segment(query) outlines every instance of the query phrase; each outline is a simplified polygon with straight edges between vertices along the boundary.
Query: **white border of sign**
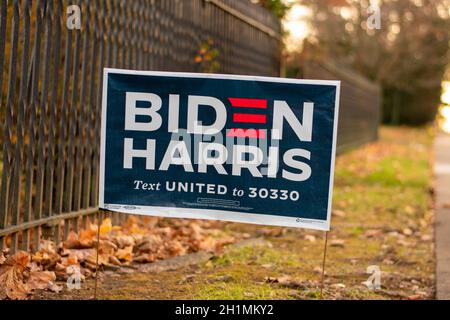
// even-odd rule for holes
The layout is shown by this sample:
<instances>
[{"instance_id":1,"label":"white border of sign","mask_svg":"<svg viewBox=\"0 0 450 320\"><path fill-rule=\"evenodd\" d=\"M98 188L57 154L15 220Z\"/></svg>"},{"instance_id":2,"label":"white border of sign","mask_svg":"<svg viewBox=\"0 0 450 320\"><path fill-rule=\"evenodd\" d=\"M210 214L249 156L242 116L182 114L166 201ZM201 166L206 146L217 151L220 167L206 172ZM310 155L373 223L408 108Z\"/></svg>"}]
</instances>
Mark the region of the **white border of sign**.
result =
<instances>
[{"instance_id":1,"label":"white border of sign","mask_svg":"<svg viewBox=\"0 0 450 320\"><path fill-rule=\"evenodd\" d=\"M104 68L103 77L102 109L101 130L100 168L99 183L99 208L107 210L140 215L147 215L167 217L197 219L220 220L245 223L303 228L327 231L330 230L333 185L335 162L339 107L340 87L340 81L295 79L268 77L218 74L170 72L152 71L139 71L120 69ZM197 78L239 80L269 82L321 85L329 85L336 86L335 109L334 118L332 152L331 160L327 220L322 220L308 219L293 217L219 210L213 209L200 209L169 207L145 206L133 206L118 204L104 204L104 173L106 132L107 86L108 75L111 73L120 74L141 75L174 77ZM226 219L222 218L226 215Z\"/></svg>"}]
</instances>

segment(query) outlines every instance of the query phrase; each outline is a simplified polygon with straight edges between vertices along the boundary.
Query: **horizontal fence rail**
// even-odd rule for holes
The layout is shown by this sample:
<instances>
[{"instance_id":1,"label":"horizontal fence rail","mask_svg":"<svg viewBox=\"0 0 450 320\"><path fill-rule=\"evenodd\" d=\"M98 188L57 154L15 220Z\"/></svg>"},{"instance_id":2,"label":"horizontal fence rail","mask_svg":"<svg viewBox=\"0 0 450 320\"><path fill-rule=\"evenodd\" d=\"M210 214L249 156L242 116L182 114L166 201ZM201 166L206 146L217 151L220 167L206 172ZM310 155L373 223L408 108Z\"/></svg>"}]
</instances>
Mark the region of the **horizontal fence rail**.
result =
<instances>
[{"instance_id":1,"label":"horizontal fence rail","mask_svg":"<svg viewBox=\"0 0 450 320\"><path fill-rule=\"evenodd\" d=\"M88 0L81 1L49 0L0 0L0 125L0 248L36 250L41 239L51 239L58 242L90 221L90 216L97 212L99 163L99 140L102 75L104 67L133 69L242 74L278 76L280 71L280 23L271 13L247 0ZM376 139L379 115L379 87L331 65L311 64L305 70L304 78L342 80L341 101L338 136L338 151ZM77 5L81 10L80 29L74 28L78 22L72 19L77 11L70 5ZM115 221L124 216L107 214Z\"/></svg>"},{"instance_id":2,"label":"horizontal fence rail","mask_svg":"<svg viewBox=\"0 0 450 320\"><path fill-rule=\"evenodd\" d=\"M0 146L0 247L8 247L12 250L37 250L40 239L49 238L59 242L70 233L89 221L89 216L97 211L99 163L99 136L102 71L104 67L150 70L209 72L278 76L280 67L280 23L271 13L247 0L89 0L79 1L47 0L0 0L0 66L2 70L0 78ZM70 5L78 5L81 20L77 21L77 9Z\"/></svg>"},{"instance_id":3,"label":"horizontal fence rail","mask_svg":"<svg viewBox=\"0 0 450 320\"><path fill-rule=\"evenodd\" d=\"M378 129L381 118L381 90L379 86L369 81L365 78L348 69L341 67L329 62L306 61L303 65L303 77L311 79L341 80L339 116L338 123L337 152L338 154L368 142L375 141L378 137Z\"/></svg>"}]
</instances>

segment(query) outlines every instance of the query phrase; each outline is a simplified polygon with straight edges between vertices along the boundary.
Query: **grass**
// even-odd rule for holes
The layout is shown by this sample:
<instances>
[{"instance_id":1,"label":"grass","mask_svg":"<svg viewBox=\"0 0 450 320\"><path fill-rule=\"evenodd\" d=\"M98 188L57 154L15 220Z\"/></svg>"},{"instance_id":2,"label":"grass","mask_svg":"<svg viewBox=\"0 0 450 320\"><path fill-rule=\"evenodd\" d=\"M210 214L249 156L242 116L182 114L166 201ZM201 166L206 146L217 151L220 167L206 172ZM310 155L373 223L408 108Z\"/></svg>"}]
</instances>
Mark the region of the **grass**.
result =
<instances>
[{"instance_id":1,"label":"grass","mask_svg":"<svg viewBox=\"0 0 450 320\"><path fill-rule=\"evenodd\" d=\"M391 128L382 128L380 141L337 158L333 204L334 209L344 213L333 217L327 259L325 297L362 299L385 298L432 298L434 294L434 261L432 245L432 212L430 208L430 153L432 134L429 129ZM246 299L250 297L261 298L317 298L323 245L323 234L319 232L288 229L285 235L266 238L272 243L272 247L246 248L229 252L212 262L206 272L208 277L213 279L225 274L231 276L232 281L225 284L207 283L200 287L196 297L202 299ZM382 272L382 291L371 291L360 283L367 279L366 268L373 264L379 266ZM303 290L265 283L266 277L278 278L287 276L296 281L313 282L311 290ZM343 239L344 247L332 245ZM262 227L244 226L245 231ZM273 231L279 228L265 228Z\"/></svg>"},{"instance_id":2,"label":"grass","mask_svg":"<svg viewBox=\"0 0 450 320\"><path fill-rule=\"evenodd\" d=\"M430 162L432 131L426 128L405 128L383 127L378 141L338 157L336 166L333 202L332 228L329 235L324 297L330 299L425 299L434 297L434 259L432 234L433 212L431 206L431 177ZM202 265L181 270L163 272L155 274L133 273L102 279L100 297L109 299L319 299L324 239L324 232L299 229L259 226L246 224L224 223L224 232L237 231L248 233L253 237L261 236L266 240L265 245L232 248ZM381 290L371 291L363 283L369 276L366 271L369 265L377 265L381 270ZM76 298L84 298L88 293L78 292Z\"/></svg>"}]
</instances>

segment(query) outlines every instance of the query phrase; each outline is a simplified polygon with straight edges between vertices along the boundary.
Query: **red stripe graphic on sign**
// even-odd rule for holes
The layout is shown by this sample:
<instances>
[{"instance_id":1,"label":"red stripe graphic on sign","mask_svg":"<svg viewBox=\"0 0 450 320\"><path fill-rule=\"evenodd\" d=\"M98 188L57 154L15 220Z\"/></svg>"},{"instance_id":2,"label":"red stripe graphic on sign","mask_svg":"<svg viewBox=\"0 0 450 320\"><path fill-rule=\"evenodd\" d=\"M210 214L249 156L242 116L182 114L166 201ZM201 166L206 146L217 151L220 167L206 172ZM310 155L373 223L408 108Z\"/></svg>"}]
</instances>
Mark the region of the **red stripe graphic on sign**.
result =
<instances>
[{"instance_id":1,"label":"red stripe graphic on sign","mask_svg":"<svg viewBox=\"0 0 450 320\"><path fill-rule=\"evenodd\" d=\"M228 131L227 136L231 137L254 138L266 138L266 130L264 129L245 129L233 128Z\"/></svg>"},{"instance_id":2,"label":"red stripe graphic on sign","mask_svg":"<svg viewBox=\"0 0 450 320\"><path fill-rule=\"evenodd\" d=\"M237 107L256 108L267 108L267 100L263 99L259 99L239 98L228 98L228 99L233 107Z\"/></svg>"},{"instance_id":3,"label":"red stripe graphic on sign","mask_svg":"<svg viewBox=\"0 0 450 320\"><path fill-rule=\"evenodd\" d=\"M265 124L266 122L266 115L252 114L248 114L236 113L234 114L233 115L233 122L237 122L254 123L258 123Z\"/></svg>"}]
</instances>

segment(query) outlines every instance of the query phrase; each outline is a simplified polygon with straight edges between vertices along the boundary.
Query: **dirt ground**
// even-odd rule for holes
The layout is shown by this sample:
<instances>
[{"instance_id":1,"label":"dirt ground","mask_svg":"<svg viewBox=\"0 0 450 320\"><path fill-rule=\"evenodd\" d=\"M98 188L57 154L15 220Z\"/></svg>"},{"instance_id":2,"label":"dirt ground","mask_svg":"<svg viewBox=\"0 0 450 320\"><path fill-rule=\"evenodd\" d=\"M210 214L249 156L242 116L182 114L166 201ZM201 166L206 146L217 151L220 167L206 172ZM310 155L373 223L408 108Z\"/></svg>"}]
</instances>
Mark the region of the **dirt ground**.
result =
<instances>
[{"instance_id":1,"label":"dirt ground","mask_svg":"<svg viewBox=\"0 0 450 320\"><path fill-rule=\"evenodd\" d=\"M332 228L328 235L328 245L324 293L324 299L433 299L435 294L435 267L433 241L433 212L430 161L432 129L382 128L380 141L341 156L337 158L333 204ZM103 299L319 299L325 232L288 228L269 227L231 223L223 223L224 232L242 232L248 240L241 245L231 245L221 254L193 256L188 262L180 260L172 261L159 268L147 268L145 265L101 271L98 283L98 298ZM34 294L33 299L92 299L94 291L94 279L90 278L81 284L81 290L69 290L65 287L59 294L43 291ZM381 289L371 290L364 283L368 278L367 267L376 265L381 271Z\"/></svg>"}]
</instances>

